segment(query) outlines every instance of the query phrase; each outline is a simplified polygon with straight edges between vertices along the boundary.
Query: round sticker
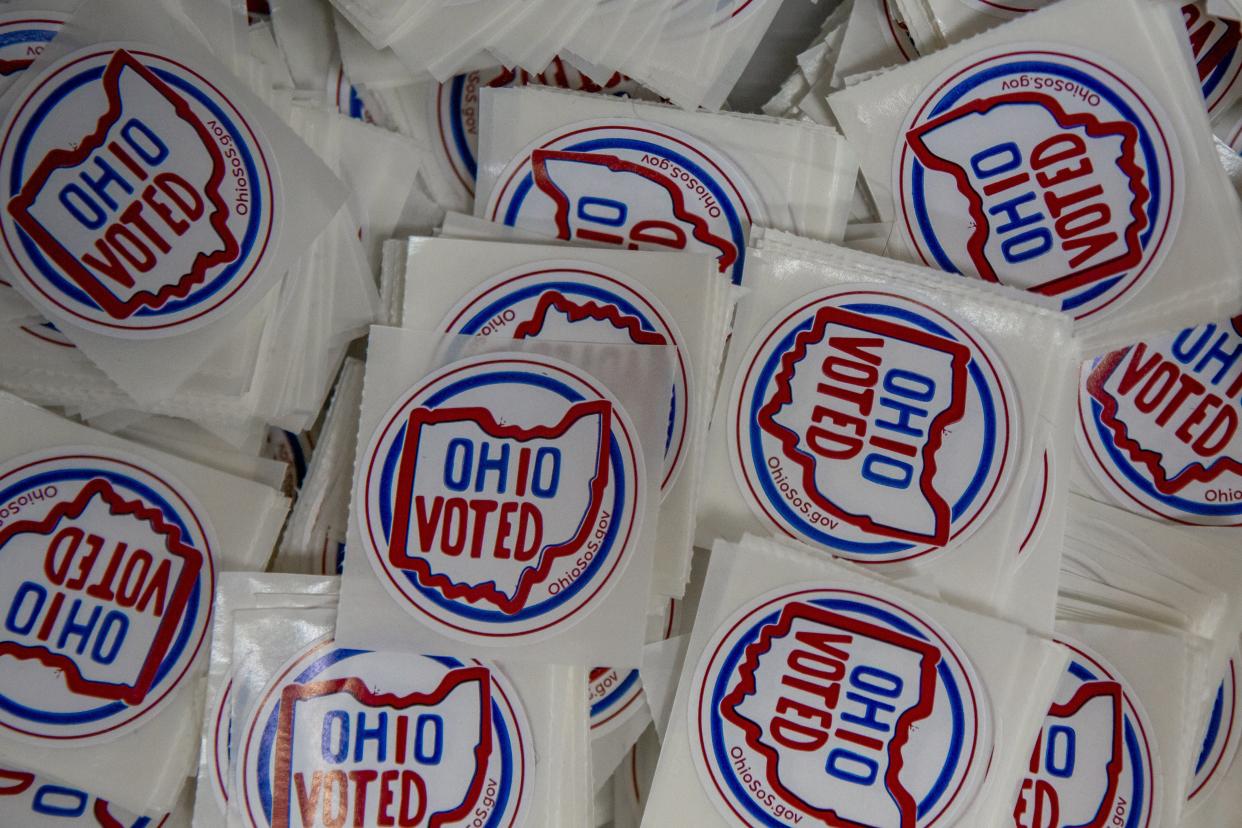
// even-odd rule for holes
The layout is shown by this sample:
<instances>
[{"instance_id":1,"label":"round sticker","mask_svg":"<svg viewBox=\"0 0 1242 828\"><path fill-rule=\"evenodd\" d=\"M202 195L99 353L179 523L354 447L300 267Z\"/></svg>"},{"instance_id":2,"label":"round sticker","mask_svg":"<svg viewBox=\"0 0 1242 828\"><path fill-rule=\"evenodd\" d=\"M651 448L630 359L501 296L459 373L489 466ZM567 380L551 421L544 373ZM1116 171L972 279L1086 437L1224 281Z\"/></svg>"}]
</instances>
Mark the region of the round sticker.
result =
<instances>
[{"instance_id":1,"label":"round sticker","mask_svg":"<svg viewBox=\"0 0 1242 828\"><path fill-rule=\"evenodd\" d=\"M1239 712L1242 707L1242 688L1239 684L1238 665L1242 658L1241 650L1228 663L1226 674L1216 693L1200 740L1195 743L1198 747L1194 763L1188 799L1193 803L1209 800L1213 791L1229 771L1236 757L1242 736L1242 722L1238 721Z\"/></svg>"},{"instance_id":2,"label":"round sticker","mask_svg":"<svg viewBox=\"0 0 1242 828\"><path fill-rule=\"evenodd\" d=\"M703 141L668 127L636 119L587 120L544 135L517 155L499 176L484 215L493 221L567 241L632 249L683 250L714 256L721 272L740 284L751 223L766 224L753 189L737 165Z\"/></svg>"},{"instance_id":3,"label":"round sticker","mask_svg":"<svg viewBox=\"0 0 1242 828\"><path fill-rule=\"evenodd\" d=\"M690 749L703 787L729 825L781 828L801 823L922 828L935 824L950 825L973 800L983 780L992 750L991 712L985 689L963 650L944 631L918 611L871 594L825 586L780 589L753 602L724 623L704 650L689 691Z\"/></svg>"},{"instance_id":4,"label":"round sticker","mask_svg":"<svg viewBox=\"0 0 1242 828\"><path fill-rule=\"evenodd\" d=\"M19 74L29 68L43 52L46 46L58 33L68 19L68 15L55 12L16 12L0 15L0 79L6 79Z\"/></svg>"},{"instance_id":5,"label":"round sticker","mask_svg":"<svg viewBox=\"0 0 1242 828\"><path fill-rule=\"evenodd\" d=\"M895 159L895 188L901 208L898 218L919 257L927 265L1029 290L1059 300L1061 309L1080 319L1118 306L1157 270L1176 231L1182 208L1182 157L1171 122L1153 95L1110 61L1081 50L1070 54L1064 45L1012 44L971 55L930 84L912 106Z\"/></svg>"},{"instance_id":6,"label":"round sticker","mask_svg":"<svg viewBox=\"0 0 1242 828\"><path fill-rule=\"evenodd\" d=\"M0 729L15 738L42 744L111 740L145 723L182 687L208 630L215 580L211 529L185 487L144 459L98 447L66 447L25 455L0 467Z\"/></svg>"},{"instance_id":7,"label":"round sticker","mask_svg":"<svg viewBox=\"0 0 1242 828\"><path fill-rule=\"evenodd\" d=\"M1013 814L1017 828L1086 826L1114 826L1118 828L1150 828L1161 783L1149 741L1150 725L1130 686L1108 664L1082 646L1058 641L1071 652L1071 660L1057 688L1056 694L1032 753L1029 773L1022 783Z\"/></svg>"},{"instance_id":8,"label":"round sticker","mask_svg":"<svg viewBox=\"0 0 1242 828\"><path fill-rule=\"evenodd\" d=\"M920 557L964 537L986 519L1004 493L1013 445L1018 444L1017 399L1000 358L972 328L906 293L860 284L839 286L808 295L781 310L754 340L733 385L729 452L740 490L758 518L782 533L859 562L888 563Z\"/></svg>"},{"instance_id":9,"label":"round sticker","mask_svg":"<svg viewBox=\"0 0 1242 828\"><path fill-rule=\"evenodd\" d=\"M1206 324L1132 345L1084 363L1078 396L1079 424L1077 437L1081 455L1095 480L1121 504L1177 522L1208 525L1242 525L1242 436L1239 432L1242 385L1242 316L1225 322Z\"/></svg>"},{"instance_id":10,"label":"round sticker","mask_svg":"<svg viewBox=\"0 0 1242 828\"><path fill-rule=\"evenodd\" d=\"M97 333L130 339L166 336L199 327L235 309L264 259L273 226L273 189L266 147L231 101L197 71L144 45L99 44L70 54L48 66L15 102L0 133L0 176L11 195L0 217L0 236L13 274L47 313Z\"/></svg>"},{"instance_id":11,"label":"round sticker","mask_svg":"<svg viewBox=\"0 0 1242 828\"><path fill-rule=\"evenodd\" d=\"M677 361L665 447L661 490L667 495L687 460L687 423L692 421L691 379L684 341L671 314L650 291L626 276L588 263L568 262L543 262L538 269L516 268L491 279L467 295L446 316L440 327L450 334L624 344L650 344L674 347Z\"/></svg>"},{"instance_id":12,"label":"round sticker","mask_svg":"<svg viewBox=\"0 0 1242 828\"><path fill-rule=\"evenodd\" d=\"M398 825L437 828L514 828L526 822L535 761L532 734L518 695L499 671L478 661L407 654L399 656L337 647L329 637L315 643L280 670L264 690L245 727L241 759L242 809L247 825L257 828L308 828L331 825Z\"/></svg>"},{"instance_id":13,"label":"round sticker","mask_svg":"<svg viewBox=\"0 0 1242 828\"><path fill-rule=\"evenodd\" d=\"M1242 67L1242 23L1208 14L1203 2L1190 2L1181 7L1194 58L1196 71L1210 115L1227 108L1237 100L1242 88L1237 84Z\"/></svg>"},{"instance_id":14,"label":"round sticker","mask_svg":"<svg viewBox=\"0 0 1242 828\"><path fill-rule=\"evenodd\" d=\"M533 84L558 88L641 98L652 97L640 85L616 72L603 84L597 83L557 56L543 73L533 75L525 70L500 67L474 71L457 76L438 86L432 104L431 122L437 125L440 154L454 178L470 196L474 197L477 172L479 113L479 91L484 88L518 87Z\"/></svg>"},{"instance_id":15,"label":"round sticker","mask_svg":"<svg viewBox=\"0 0 1242 828\"><path fill-rule=\"evenodd\" d=\"M399 400L382 420L363 458L355 499L360 532L367 555L382 584L399 604L442 635L493 644L519 635L530 641L560 632L591 612L607 596L632 558L639 537L647 483L637 437L627 415L599 382L570 365L547 357L520 354L494 354L460 360L430 375Z\"/></svg>"}]
</instances>

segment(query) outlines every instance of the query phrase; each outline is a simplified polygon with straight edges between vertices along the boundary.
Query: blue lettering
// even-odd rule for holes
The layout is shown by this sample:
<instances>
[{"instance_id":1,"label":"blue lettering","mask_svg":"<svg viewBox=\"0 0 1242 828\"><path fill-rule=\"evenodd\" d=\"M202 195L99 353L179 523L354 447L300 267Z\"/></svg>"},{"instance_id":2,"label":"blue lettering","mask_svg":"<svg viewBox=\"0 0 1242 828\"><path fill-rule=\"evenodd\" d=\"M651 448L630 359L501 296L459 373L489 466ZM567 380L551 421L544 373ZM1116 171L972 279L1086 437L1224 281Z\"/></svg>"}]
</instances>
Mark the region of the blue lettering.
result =
<instances>
[{"instance_id":1,"label":"blue lettering","mask_svg":"<svg viewBox=\"0 0 1242 828\"><path fill-rule=\"evenodd\" d=\"M83 605L81 599L74 599L67 619L60 633L57 643L57 647L62 650L66 649L70 637L75 636L80 639L76 649L77 655L82 655L86 650L87 642L93 634L102 610L101 606L94 606L88 619L84 622L78 622L78 613Z\"/></svg>"},{"instance_id":2,"label":"blue lettering","mask_svg":"<svg viewBox=\"0 0 1242 828\"><path fill-rule=\"evenodd\" d=\"M904 461L872 453L864 459L861 472L864 478L873 483L891 488L904 489L909 487L913 477L913 467ZM890 470L884 473L884 469Z\"/></svg>"},{"instance_id":3,"label":"blue lettering","mask_svg":"<svg viewBox=\"0 0 1242 828\"><path fill-rule=\"evenodd\" d=\"M444 473L444 484L451 491L462 492L468 489L472 475L473 461L473 442L461 437L450 440L446 453Z\"/></svg>"},{"instance_id":4,"label":"blue lettering","mask_svg":"<svg viewBox=\"0 0 1242 828\"><path fill-rule=\"evenodd\" d=\"M857 666L851 671L849 680L851 685L872 694L889 698L898 698L903 690L904 682L900 676L874 667L866 666Z\"/></svg>"},{"instance_id":5,"label":"blue lettering","mask_svg":"<svg viewBox=\"0 0 1242 828\"><path fill-rule=\"evenodd\" d=\"M501 452L499 457L493 460L489 456L489 443L482 442L475 481L475 492L483 492L486 475L490 471L494 471L497 475L498 482L496 492L502 494L506 492L506 482L510 452L509 443L500 443Z\"/></svg>"},{"instance_id":6,"label":"blue lettering","mask_svg":"<svg viewBox=\"0 0 1242 828\"><path fill-rule=\"evenodd\" d=\"M1017 236L1006 239L1001 242L1002 257L1009 263L1014 264L1024 262L1042 255L1051 249L1053 241L1051 232L1046 228L1037 228L1025 232Z\"/></svg>"},{"instance_id":7,"label":"blue lettering","mask_svg":"<svg viewBox=\"0 0 1242 828\"><path fill-rule=\"evenodd\" d=\"M97 230L103 227L107 221L107 213L76 183L71 183L62 188L58 197L61 204L77 221L89 230Z\"/></svg>"},{"instance_id":8,"label":"blue lettering","mask_svg":"<svg viewBox=\"0 0 1242 828\"><path fill-rule=\"evenodd\" d=\"M1195 373L1202 373L1212 361L1218 362L1220 366L1210 381L1214 384L1219 383L1234 366L1242 355L1242 343L1238 343L1231 349L1224 349L1224 344L1229 338L1228 333L1222 332L1194 367Z\"/></svg>"},{"instance_id":9,"label":"blue lettering","mask_svg":"<svg viewBox=\"0 0 1242 828\"><path fill-rule=\"evenodd\" d=\"M534 460L532 477L530 486L532 493L540 497L547 498L554 497L559 487L559 478L561 466L561 452L559 448L544 445L537 449Z\"/></svg>"},{"instance_id":10,"label":"blue lettering","mask_svg":"<svg viewBox=\"0 0 1242 828\"><path fill-rule=\"evenodd\" d=\"M828 755L825 766L826 772L830 775L846 782L859 785L869 786L875 782L878 776L878 762L843 748L837 748L833 749Z\"/></svg>"},{"instance_id":11,"label":"blue lettering","mask_svg":"<svg viewBox=\"0 0 1242 828\"><path fill-rule=\"evenodd\" d=\"M120 134L133 151L148 165L153 167L161 163L169 157L169 149L156 134L144 123L136 119L131 119L120 129Z\"/></svg>"},{"instance_id":12,"label":"blue lettering","mask_svg":"<svg viewBox=\"0 0 1242 828\"><path fill-rule=\"evenodd\" d=\"M1036 201L1036 196L1034 192L1028 192L1000 203L989 208L989 214L995 216L1003 214L1008 218L1006 223L997 227L997 232L1002 235L1045 220L1043 213L1037 211L1025 216L1020 214L1019 207L1030 202Z\"/></svg>"},{"instance_id":13,"label":"blue lettering","mask_svg":"<svg viewBox=\"0 0 1242 828\"><path fill-rule=\"evenodd\" d=\"M612 227L618 227L624 225L628 212L627 204L613 199L586 196L581 198L578 203L577 214L580 219L601 224Z\"/></svg>"},{"instance_id":14,"label":"blue lettering","mask_svg":"<svg viewBox=\"0 0 1242 828\"><path fill-rule=\"evenodd\" d=\"M116 610L110 610L104 618L102 627L93 647L91 653L92 660L101 665L111 665L117 657L127 635L128 629L128 619L124 614ZM111 648L105 649L111 634Z\"/></svg>"},{"instance_id":15,"label":"blue lettering","mask_svg":"<svg viewBox=\"0 0 1242 828\"><path fill-rule=\"evenodd\" d=\"M339 764L345 761L348 756L348 748L350 740L350 719L347 712L338 709L329 711L324 718L321 739L321 754L328 763ZM334 741L334 723L336 724Z\"/></svg>"},{"instance_id":16,"label":"blue lettering","mask_svg":"<svg viewBox=\"0 0 1242 828\"><path fill-rule=\"evenodd\" d=\"M1184 365L1189 365L1202 351L1211 337L1215 334L1217 327L1214 322L1203 326L1184 329L1176 336L1170 348L1170 352L1174 358ZM1189 340L1196 332L1200 333L1192 346L1187 347Z\"/></svg>"},{"instance_id":17,"label":"blue lettering","mask_svg":"<svg viewBox=\"0 0 1242 828\"><path fill-rule=\"evenodd\" d=\"M18 635L26 635L31 632L41 612L47 596L46 588L36 583L28 581L18 587L5 621L5 628ZM35 603L24 622L18 620L21 611L26 602L28 596L34 596Z\"/></svg>"},{"instance_id":18,"label":"blue lettering","mask_svg":"<svg viewBox=\"0 0 1242 828\"><path fill-rule=\"evenodd\" d=\"M1011 171L1019 167L1022 162L1022 155L1015 142L1006 142L981 151L972 156L970 163L975 174L979 179L991 178Z\"/></svg>"},{"instance_id":19,"label":"blue lettering","mask_svg":"<svg viewBox=\"0 0 1242 828\"><path fill-rule=\"evenodd\" d=\"M893 410L896 414L896 420L886 420L877 418L876 427L884 428L917 438L924 436L925 432L923 428L913 425L911 421L915 418L924 419L928 417L928 410L921 407L904 403L888 397L881 397L879 401L881 407Z\"/></svg>"},{"instance_id":20,"label":"blue lettering","mask_svg":"<svg viewBox=\"0 0 1242 828\"><path fill-rule=\"evenodd\" d=\"M845 722L857 725L882 733L889 733L892 724L879 720L878 713L892 713L896 711L896 706L871 698L861 693L848 691L845 695L846 700L860 705L862 711L861 715L843 710L840 715L840 719Z\"/></svg>"},{"instance_id":21,"label":"blue lettering","mask_svg":"<svg viewBox=\"0 0 1242 828\"><path fill-rule=\"evenodd\" d=\"M934 398L936 389L935 380L925 375L919 374L903 369L895 368L887 371L884 376L882 384L885 391L900 396L922 402L928 402Z\"/></svg>"},{"instance_id":22,"label":"blue lettering","mask_svg":"<svg viewBox=\"0 0 1242 828\"><path fill-rule=\"evenodd\" d=\"M421 714L416 721L414 749L414 758L419 762L425 765L436 765L440 763L443 757L444 742L443 738L444 724L441 716L433 714ZM426 733L429 728L432 732L430 750L428 751L427 737Z\"/></svg>"},{"instance_id":23,"label":"blue lettering","mask_svg":"<svg viewBox=\"0 0 1242 828\"><path fill-rule=\"evenodd\" d=\"M49 816L74 818L82 816L85 812L89 799L88 795L80 791L65 787L53 785L44 785L37 792L32 803L32 810L37 813Z\"/></svg>"},{"instance_id":24,"label":"blue lettering","mask_svg":"<svg viewBox=\"0 0 1242 828\"><path fill-rule=\"evenodd\" d=\"M116 185L127 195L133 195L133 188L117 171L109 162L97 156L90 160L100 172L97 178L92 178L85 170L79 173L79 178L91 190L112 210L118 209L118 205L107 192L110 185Z\"/></svg>"},{"instance_id":25,"label":"blue lettering","mask_svg":"<svg viewBox=\"0 0 1242 828\"><path fill-rule=\"evenodd\" d=\"M1076 733L1072 728L1062 725L1055 725L1048 729L1044 764L1049 774L1061 778L1069 778L1073 776L1076 760Z\"/></svg>"},{"instance_id":26,"label":"blue lettering","mask_svg":"<svg viewBox=\"0 0 1242 828\"><path fill-rule=\"evenodd\" d=\"M376 762L386 762L386 751L388 720L387 712L382 711L377 714L377 724L372 728L366 728L366 711L359 711L357 715L357 732L354 755L354 762L362 762L364 758L364 750L366 742L375 741L377 748Z\"/></svg>"}]
</instances>

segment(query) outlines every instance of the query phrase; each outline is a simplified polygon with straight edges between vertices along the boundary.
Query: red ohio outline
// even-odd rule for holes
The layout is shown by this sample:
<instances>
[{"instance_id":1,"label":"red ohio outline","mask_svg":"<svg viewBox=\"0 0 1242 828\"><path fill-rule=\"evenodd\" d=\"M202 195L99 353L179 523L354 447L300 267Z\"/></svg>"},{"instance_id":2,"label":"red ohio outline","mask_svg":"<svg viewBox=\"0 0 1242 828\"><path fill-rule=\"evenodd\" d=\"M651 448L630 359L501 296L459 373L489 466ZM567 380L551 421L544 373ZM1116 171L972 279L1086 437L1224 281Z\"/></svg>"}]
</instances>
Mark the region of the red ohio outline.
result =
<instances>
[{"instance_id":1,"label":"red ohio outline","mask_svg":"<svg viewBox=\"0 0 1242 828\"><path fill-rule=\"evenodd\" d=\"M434 690L403 695L372 692L362 679L354 677L287 685L281 692L280 711L275 742L275 766L273 774L272 828L288 828L292 777L292 751L295 702L341 693L348 694L364 707L403 710L418 706L433 706L445 700L458 688L471 682L478 682L480 702L479 741L475 748L475 772L462 803L451 810L432 815L426 828L435 828L467 817L482 793L492 748L491 715L491 673L486 667L474 666L450 670Z\"/></svg>"},{"instance_id":2,"label":"red ohio outline","mask_svg":"<svg viewBox=\"0 0 1242 828\"><path fill-rule=\"evenodd\" d=\"M1075 716L1090 702L1102 697L1112 697L1113 703L1112 752L1106 770L1108 780L1104 796L1095 816L1088 822L1072 828L1104 828L1112 812L1111 803L1116 794L1124 760L1123 749L1123 690L1118 682L1106 680L1084 682L1077 690L1071 700L1063 704L1053 704L1046 717L1067 720ZM1030 765L1032 772L1036 772L1041 763L1042 736L1033 749ZM1019 799L1014 812L1015 825L1020 825L1018 808L1024 803Z\"/></svg>"},{"instance_id":3,"label":"red ohio outline","mask_svg":"<svg viewBox=\"0 0 1242 828\"><path fill-rule=\"evenodd\" d=\"M873 828L870 823L862 823L839 815L836 809L817 809L804 801L782 783L779 772L780 753L760 741L764 731L760 726L737 711L744 698L756 692L755 677L760 656L769 651L773 640L789 636L795 619L804 619L823 626L846 630L864 638L914 652L920 657L919 696L916 704L898 716L888 748L889 761L885 776L885 787L897 805L901 819L900 828L913 828L917 821L917 804L913 795L902 786L899 776L904 764L903 751L914 725L930 716L934 708L937 677L936 668L942 657L939 648L927 642L899 632L806 603L792 602L785 606L776 622L764 627L756 641L745 648L745 657L738 668L739 682L721 701L721 716L743 731L747 744L766 759L766 780L780 796L800 811L818 819L830 828Z\"/></svg>"},{"instance_id":4,"label":"red ohio outline","mask_svg":"<svg viewBox=\"0 0 1242 828\"><path fill-rule=\"evenodd\" d=\"M124 320L144 307L159 308L173 298L186 298L195 286L203 282L209 269L233 261L240 254L240 246L228 225L229 209L219 191L228 171L224 158L213 137L183 98L126 50L120 49L114 53L105 70L102 81L109 107L99 120L95 131L85 137L75 149L56 149L49 152L15 196L8 203L7 210L17 223L55 263L111 317ZM139 291L126 300L120 300L40 223L29 211L49 180L57 169L78 166L103 145L111 129L124 114L119 85L121 73L125 68L135 72L169 102L179 117L194 129L211 159L213 168L205 193L213 206L210 223L224 245L224 249L211 253L198 252L189 272L154 292Z\"/></svg>"},{"instance_id":5,"label":"red ohio outline","mask_svg":"<svg viewBox=\"0 0 1242 828\"><path fill-rule=\"evenodd\" d=\"M935 154L924 142L924 134L971 114L985 114L997 107L1012 104L1034 104L1047 110L1060 127L1067 129L1082 128L1088 137L1097 138L1118 135L1122 138L1122 154L1117 163L1130 182L1132 220L1124 232L1126 252L1112 259L1075 272L1053 278L1027 289L1040 294L1054 296L1103 280L1140 264L1144 256L1139 237L1148 224L1145 206L1150 198L1150 192L1143 182L1144 171L1137 163L1138 130L1133 124L1123 121L1104 122L1087 113L1070 115L1054 98L1036 92L1016 92L973 100L910 130L907 134L907 141L920 162L927 167L954 176L959 192L967 199L975 227L966 246L980 278L993 282L1002 282L986 256L986 243L990 233L990 225L983 207L983 199L971 185L969 175L962 167Z\"/></svg>"},{"instance_id":6,"label":"red ohio outline","mask_svg":"<svg viewBox=\"0 0 1242 828\"><path fill-rule=\"evenodd\" d=\"M528 427L499 424L490 410L482 407L415 408L409 415L398 469L392 532L389 542L389 562L397 568L413 572L421 584L437 590L451 601L462 598L471 603L487 601L504 613L515 614L523 609L533 587L547 579L553 563L557 559L576 554L587 541L594 530L604 491L610 480L611 468L608 447L612 425L612 406L607 400L588 400L571 405L558 424ZM541 552L537 566L525 568L520 575L514 595L510 597L499 591L491 581L475 585L455 583L448 576L432 572L426 558L408 553L408 529L414 498L414 477L418 459L421 426L455 422L469 422L477 425L492 438L522 440L559 438L580 421L595 416L600 417L599 448L588 509L575 536L560 545L547 547Z\"/></svg>"},{"instance_id":7,"label":"red ohio outline","mask_svg":"<svg viewBox=\"0 0 1242 828\"><path fill-rule=\"evenodd\" d=\"M611 323L615 327L626 332L634 343L646 345L668 345L668 340L658 332L644 330L639 319L631 315L623 314L615 305L598 303L591 301L581 303L571 300L558 291L550 290L542 294L531 318L520 323L514 330L514 340L538 336L546 325L548 315L553 309L565 313L571 323L589 319Z\"/></svg>"},{"instance_id":8,"label":"red ohio outline","mask_svg":"<svg viewBox=\"0 0 1242 828\"><path fill-rule=\"evenodd\" d=\"M801 469L803 490L816 505L838 518L867 532L895 538L941 546L947 544L951 536L951 507L933 486L936 470L936 455L941 447L943 429L960 420L965 412L967 372L972 353L966 345L913 328L828 305L816 312L811 328L797 335L793 347L781 357L781 367L771 380L777 391L760 409L756 418L759 428L779 440L783 455ZM933 510L936 528L934 534L927 535L877 523L867 515L855 515L838 506L818 490L815 477L816 461L798 449L799 435L774 420L781 408L792 402L791 382L795 366L804 359L810 343L822 340L830 323L909 342L917 346L949 354L951 361L951 404L931 421L922 453L924 467L919 482L921 492Z\"/></svg>"},{"instance_id":9,"label":"red ohio outline","mask_svg":"<svg viewBox=\"0 0 1242 828\"><path fill-rule=\"evenodd\" d=\"M559 150L537 149L531 152L532 174L537 187L556 203L555 220L559 239L573 240L569 219L570 198L554 183L546 165L549 160L566 161L603 167L613 172L635 174L663 188L669 196L674 217L692 227L692 235L701 242L720 251L718 270L723 274L738 260L738 251L731 241L712 232L705 220L687 210L682 188L656 170L614 155ZM618 245L626 242L616 237Z\"/></svg>"},{"instance_id":10,"label":"red ohio outline","mask_svg":"<svg viewBox=\"0 0 1242 828\"><path fill-rule=\"evenodd\" d=\"M1119 417L1119 401L1105 386L1127 355L1136 349L1146 352L1146 343L1141 342L1106 354L1092 370L1086 382L1087 393L1101 405L1100 422L1113 434L1114 444L1134 461L1147 469L1154 487L1164 495L1174 495L1193 482L1207 483L1228 472L1242 475L1242 462L1230 456L1223 456L1206 465L1197 462L1188 465L1172 477L1167 475L1161 463L1163 456L1160 452L1145 448L1134 438L1130 436L1128 425ZM1153 349L1153 353L1163 360L1163 354Z\"/></svg>"},{"instance_id":11,"label":"red ohio outline","mask_svg":"<svg viewBox=\"0 0 1242 828\"><path fill-rule=\"evenodd\" d=\"M180 528L165 522L159 510L145 506L138 500L124 500L105 479L90 480L72 501L59 503L40 521L25 520L16 522L0 530L0 553L16 534L50 535L63 518L80 518L96 494L105 501L112 515L130 515L148 523L155 532L166 537L166 551L184 561L184 566L170 595L166 609L141 670L132 686L93 681L83 676L74 660L43 647L33 647L0 640L0 656L8 655L21 660L35 659L50 668L62 670L66 684L71 692L96 698L121 701L130 705L140 704L150 691L159 667L176 633L190 596L201 574L204 560L202 553L182 542Z\"/></svg>"}]
</instances>

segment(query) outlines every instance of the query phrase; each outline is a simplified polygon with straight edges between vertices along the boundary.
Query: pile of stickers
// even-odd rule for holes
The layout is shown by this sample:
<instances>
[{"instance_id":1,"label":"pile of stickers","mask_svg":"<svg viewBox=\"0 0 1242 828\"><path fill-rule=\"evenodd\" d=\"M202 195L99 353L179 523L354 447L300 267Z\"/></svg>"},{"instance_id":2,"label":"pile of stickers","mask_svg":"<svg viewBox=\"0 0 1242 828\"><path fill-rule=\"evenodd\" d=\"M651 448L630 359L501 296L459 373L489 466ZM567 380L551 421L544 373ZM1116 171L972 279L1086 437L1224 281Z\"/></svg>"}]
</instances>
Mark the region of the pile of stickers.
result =
<instances>
[{"instance_id":1,"label":"pile of stickers","mask_svg":"<svg viewBox=\"0 0 1242 828\"><path fill-rule=\"evenodd\" d=\"M268 0L0 0L0 815L0 828L796 828L1242 828L1242 374L1242 0Z\"/></svg>"}]
</instances>

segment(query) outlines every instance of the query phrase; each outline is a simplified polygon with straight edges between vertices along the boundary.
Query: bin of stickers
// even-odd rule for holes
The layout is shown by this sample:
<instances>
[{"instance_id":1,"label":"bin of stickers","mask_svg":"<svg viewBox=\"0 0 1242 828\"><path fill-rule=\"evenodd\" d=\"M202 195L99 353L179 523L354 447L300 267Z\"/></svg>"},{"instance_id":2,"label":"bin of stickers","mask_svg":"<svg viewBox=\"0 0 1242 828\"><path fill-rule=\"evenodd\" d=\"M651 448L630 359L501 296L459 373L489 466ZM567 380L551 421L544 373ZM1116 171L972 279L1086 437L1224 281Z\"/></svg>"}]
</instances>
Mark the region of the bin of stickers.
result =
<instances>
[{"instance_id":1,"label":"bin of stickers","mask_svg":"<svg viewBox=\"0 0 1242 828\"><path fill-rule=\"evenodd\" d=\"M229 825L250 828L289 824L301 812L305 822L380 824L398 820L413 824L428 816L446 823L464 819L572 827L590 824L592 805L586 749L586 708L581 668L488 663L465 657L386 653L345 647L333 640L334 611L330 608L274 609L234 611L232 712L235 728L228 807Z\"/></svg>"},{"instance_id":2,"label":"bin of stickers","mask_svg":"<svg viewBox=\"0 0 1242 828\"><path fill-rule=\"evenodd\" d=\"M947 824L1001 825L1012 810L1012 800L1066 658L1055 645L1011 624L912 593L805 552L748 536L735 545L720 540L715 547L645 816L654 825L674 822L758 824L775 819L824 818L861 824L904 824L918 813L933 814Z\"/></svg>"},{"instance_id":3,"label":"bin of stickers","mask_svg":"<svg viewBox=\"0 0 1242 828\"><path fill-rule=\"evenodd\" d=\"M578 244L597 244L646 249L678 249L709 254L718 259L720 272L742 284L748 234L754 224L832 241L842 240L857 172L854 153L836 131L816 125L754 116L684 112L665 105L527 87L482 90L479 174L475 216Z\"/></svg>"},{"instance_id":4,"label":"bin of stickers","mask_svg":"<svg viewBox=\"0 0 1242 828\"><path fill-rule=\"evenodd\" d=\"M1032 504L1061 505L1048 491L1068 484L1065 474L1046 481L1040 474L1050 435L1068 428L1070 398L1063 378L1078 360L1066 317L1011 289L957 280L927 269L778 233L764 232L752 247L753 291L740 300L709 439L698 529L700 545L750 532L787 537L892 576L914 578L918 589L938 590L951 600L1023 623L1049 615L1056 589L1055 577L1011 595L1021 538L1033 520ZM1057 559L1059 536L1046 530L1025 556Z\"/></svg>"},{"instance_id":5,"label":"bin of stickers","mask_svg":"<svg viewBox=\"0 0 1242 828\"><path fill-rule=\"evenodd\" d=\"M54 777L137 814L169 811L192 770L199 686L207 668L207 640L217 573L222 569L260 569L265 566L289 505L278 490L70 422L6 394L0 394L0 458L0 585L5 623L0 642L0 692L5 708L0 736L0 764Z\"/></svg>"},{"instance_id":6,"label":"bin of stickers","mask_svg":"<svg viewBox=\"0 0 1242 828\"><path fill-rule=\"evenodd\" d=\"M344 645L465 654L594 666L637 667L640 663L659 515L661 476L675 357L670 346L509 340L376 327L370 337L337 636Z\"/></svg>"},{"instance_id":7,"label":"bin of stickers","mask_svg":"<svg viewBox=\"0 0 1242 828\"><path fill-rule=\"evenodd\" d=\"M245 609L332 608L336 606L339 578L233 572L227 572L220 575L215 596L210 660L202 718L201 743L196 781L198 794L195 799L194 820L196 825L222 825L226 824L230 789L230 758L237 730L232 719L233 672L232 668L234 612Z\"/></svg>"},{"instance_id":8,"label":"bin of stickers","mask_svg":"<svg viewBox=\"0 0 1242 828\"><path fill-rule=\"evenodd\" d=\"M1127 1L1125 15L1102 0L1067 0L1001 25L969 40L852 85L828 98L845 134L859 147L863 171L882 221L894 223L888 253L952 272L1020 287L1055 299L1074 319L1089 352L1125 344L1148 331L1174 329L1225 315L1242 303L1242 290L1232 270L1242 248L1236 229L1242 213L1217 164L1197 81L1184 57L1186 30L1175 6Z\"/></svg>"}]
</instances>

